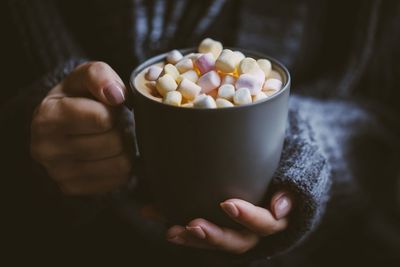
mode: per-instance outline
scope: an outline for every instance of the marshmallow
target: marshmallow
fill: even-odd
[[[175,66],[181,74],[185,72],[193,69],[193,61],[191,59],[187,58],[180,60]]]
[[[271,96],[277,92],[279,91],[273,90],[265,90],[267,91],[263,91],[267,96]]]
[[[205,38],[200,44],[198,48],[198,51],[201,53],[212,53],[215,59],[218,58],[221,53],[223,48],[222,43],[214,40],[210,38]]]
[[[197,72],[193,70],[189,70],[189,71],[183,73],[177,78],[177,82],[181,82],[184,78],[188,79],[193,82],[195,83],[197,82],[199,77],[198,78]]]
[[[168,63],[175,64],[183,58],[183,55],[177,50],[173,50],[171,51],[167,54],[166,59]]]
[[[266,80],[263,86],[263,91],[274,90],[274,91],[278,91],[280,90],[282,86],[282,82],[280,80],[272,78]]]
[[[260,68],[259,67],[256,60],[252,58],[248,57],[241,60],[241,61],[238,68],[239,74],[251,73],[256,71]]]
[[[183,59],[187,59],[186,58],[190,59],[194,62],[196,60],[201,56],[204,54],[201,53],[191,53],[183,57]]]
[[[272,66],[271,67],[271,62],[269,60],[265,59],[258,59],[257,62],[258,65],[263,72],[264,72],[266,78],[267,77],[270,75],[270,74]]]
[[[193,106],[193,102],[188,102],[186,103],[181,105],[181,107],[190,108],[194,107]]]
[[[247,73],[254,76],[260,83],[261,84],[263,84],[265,80],[265,76],[266,77],[264,72],[259,68],[258,69],[251,71],[253,72]]]
[[[169,93],[168,91],[163,100],[163,103],[170,105],[176,106],[180,106],[182,100],[182,96],[180,92],[176,91],[170,91]]]
[[[193,100],[200,92],[201,91],[201,87],[196,84],[188,79],[184,78],[183,79],[180,83],[177,90],[181,93],[183,97],[189,100]]]
[[[214,98],[208,95],[203,94],[196,97],[193,103],[193,106],[196,108],[215,108],[217,107],[215,102]]]
[[[221,86],[220,86],[218,90],[218,97],[221,98],[229,100],[233,100],[232,99],[235,93],[235,87],[233,85],[229,84],[225,84]]]
[[[239,61],[239,62],[243,60],[245,57],[245,56],[242,52],[238,51],[234,51],[234,53],[237,57]]]
[[[250,91],[251,95],[255,95],[261,91],[262,87],[262,82],[255,76],[251,74],[247,73],[240,75],[237,81],[236,82],[236,88],[246,88]]]
[[[202,74],[206,73],[214,69],[215,67],[215,61],[214,57],[212,53],[207,53],[198,58],[194,63],[194,64],[196,67],[200,72]]]
[[[218,108],[231,107],[235,106],[233,104],[233,103],[223,98],[217,98],[216,100],[216,104]]]
[[[252,98],[250,92],[251,91],[247,88],[239,88],[235,93],[234,97],[233,98],[235,104],[238,105],[243,105],[252,103]]]
[[[223,73],[234,73],[240,61],[240,57],[231,50],[227,49],[224,49],[216,61],[216,69]]]
[[[171,91],[175,91],[177,88],[177,84],[173,77],[172,76],[168,74],[165,74],[157,80],[156,84],[156,88],[160,95],[164,97],[167,93]]]
[[[283,81],[281,75],[280,76],[279,72],[273,70],[272,69],[270,73],[267,77],[268,79],[273,78],[273,79],[277,79],[281,81]]]
[[[225,74],[222,80],[222,84],[230,84],[234,85],[236,81],[236,78],[234,76],[227,74],[226,76]]]
[[[163,69],[161,67],[157,66],[154,65],[154,66],[149,67],[145,75],[145,78],[150,81],[154,81],[157,80],[161,73]]]
[[[202,89],[202,93],[208,93],[217,88],[220,86],[221,81],[220,77],[216,71],[210,71],[201,76],[197,82],[197,83]]]
[[[264,92],[260,92],[256,95],[252,97],[254,103],[255,102],[259,101],[268,97]]]
[[[163,72],[163,74],[167,74],[171,76],[174,80],[177,80],[180,74],[176,67],[174,65],[170,64],[166,64],[164,67]]]

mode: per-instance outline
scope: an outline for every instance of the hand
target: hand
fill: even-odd
[[[255,247],[261,237],[272,235],[285,229],[288,224],[288,215],[292,206],[292,201],[288,193],[284,192],[278,192],[273,196],[271,201],[270,210],[255,206],[248,202],[238,199],[230,199],[225,201],[220,204],[221,207],[232,219],[245,227],[245,229],[241,231],[220,227],[204,219],[199,218],[191,221],[186,227],[176,225],[170,228],[167,232],[167,240],[175,244],[206,249],[217,249],[237,254],[242,254]]]
[[[52,89],[35,110],[31,125],[31,154],[36,161],[44,166],[50,176],[65,194],[72,195],[83,195],[110,191],[127,182],[131,168],[130,160],[123,146],[121,134],[115,127],[113,118],[116,106],[123,102],[126,89],[122,81],[108,64],[101,62],[89,62],[79,66],[59,84]]]

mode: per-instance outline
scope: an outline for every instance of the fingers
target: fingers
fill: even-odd
[[[259,239],[257,235],[249,231],[236,231],[231,229],[220,227],[204,219],[195,219],[189,223],[187,227],[182,230],[179,226],[175,226],[169,229],[167,233],[167,237],[169,241],[176,244],[213,249],[218,249],[233,253],[240,254],[245,252],[254,247],[258,243]]]
[[[112,110],[103,104],[90,99],[78,97],[65,97],[58,99],[50,99],[41,103],[36,112],[39,115],[35,116],[31,126],[36,130],[33,132],[40,136],[57,132],[63,134],[85,134],[100,133],[108,131],[112,128],[114,122]]]
[[[65,79],[63,84],[66,95],[79,96],[86,96],[88,92],[99,101],[108,105],[117,105],[124,102],[125,98],[126,89],[121,79],[109,65],[103,62],[89,62],[79,66]]]
[[[220,204],[222,209],[234,220],[244,226],[248,229],[262,236],[267,236],[283,230],[287,227],[287,219],[284,218],[279,220],[275,219],[271,212],[266,209],[259,207],[255,206],[252,204],[243,200],[237,199],[230,199]]]
[[[73,159],[77,160],[90,161],[103,159],[112,157],[121,154],[124,149],[120,132],[116,129],[113,129],[104,133],[87,135],[78,135],[68,136],[66,140],[66,146],[67,152]]]
[[[270,210],[273,212],[275,218],[278,220],[288,215],[292,207],[292,201],[289,194],[288,193],[283,191],[278,191],[280,192],[275,193],[273,197],[272,197]]]
[[[83,162],[63,162],[54,163],[47,168],[49,173],[57,182],[60,188],[65,194],[72,195],[81,195],[104,192],[113,190],[126,183],[129,179],[131,168],[131,163],[127,155],[123,154],[112,158],[97,161]]]

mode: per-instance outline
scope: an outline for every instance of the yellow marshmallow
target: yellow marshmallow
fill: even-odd
[[[211,52],[213,55],[215,59],[217,59],[221,53],[223,48],[222,43],[214,40],[210,38],[205,38],[200,44],[198,48],[198,51],[205,54]]]
[[[168,74],[164,74],[163,76],[159,78],[156,82],[156,88],[159,93],[164,97],[167,93],[171,91],[175,91],[177,88],[177,84],[173,77],[172,76]]]

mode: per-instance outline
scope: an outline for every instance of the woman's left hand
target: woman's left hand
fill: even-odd
[[[246,252],[256,246],[260,238],[266,236],[279,232],[285,229],[288,224],[288,220],[287,216],[292,208],[292,200],[287,192],[280,191],[274,194],[271,200],[270,209],[255,206],[248,202],[238,199],[230,199],[223,202],[220,205],[224,212],[234,220],[246,228],[240,231],[218,226],[202,218],[194,219],[185,226],[174,225],[167,232],[167,240],[175,244],[206,249],[217,249],[237,254],[241,254]]]

